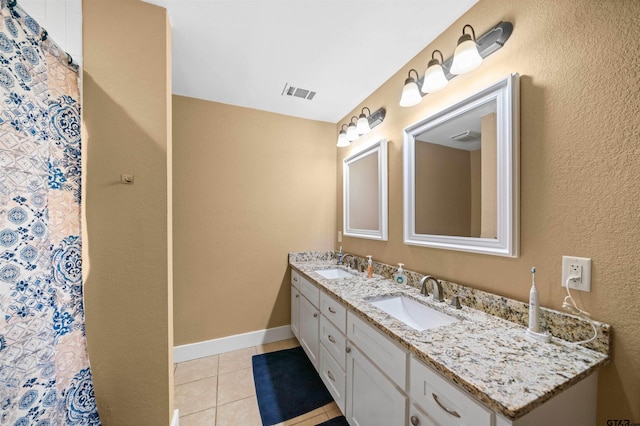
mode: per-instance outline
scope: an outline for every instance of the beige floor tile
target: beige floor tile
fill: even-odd
[[[329,420],[325,412],[316,416],[314,417],[295,424],[295,426],[315,426]]]
[[[219,362],[218,373],[219,375],[234,371],[252,367],[251,357],[256,354],[256,347],[251,347],[245,349],[219,354]]]
[[[175,386],[174,399],[175,397],[175,407],[179,409],[181,415],[186,415],[214,407],[216,406],[217,386],[217,377],[211,377]]]
[[[335,401],[332,402],[324,406],[323,408],[329,419],[330,419],[343,415],[343,414]]]
[[[259,410],[256,397],[255,396],[225,404],[217,406],[217,415],[216,426],[262,426]]]
[[[300,346],[299,341],[295,337],[293,338],[269,343],[256,346],[257,353],[260,354],[282,350],[289,349]]]
[[[218,386],[217,405],[220,405],[246,398],[255,395],[256,393],[253,377],[252,368],[243,369],[219,375],[218,377]]]
[[[201,411],[191,414],[185,416],[181,416],[179,420],[180,426],[215,426],[216,422],[216,408],[213,408]]]
[[[324,414],[324,410],[322,407],[315,410],[311,411],[289,420],[279,423],[274,426],[291,426],[299,424],[299,423],[314,417]]]
[[[205,378],[216,376],[218,368],[218,355],[211,356],[184,362],[178,364],[175,374],[175,385],[178,385]]]
[[[335,408],[329,410],[325,410],[326,413],[328,418],[331,419],[335,418],[336,417],[342,416],[344,414],[340,411],[339,407],[336,406]]]

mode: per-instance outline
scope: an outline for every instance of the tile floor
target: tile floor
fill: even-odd
[[[298,341],[294,338],[176,364],[175,369],[175,405],[180,414],[179,426],[262,426],[253,380],[251,356],[299,346]],[[342,414],[335,403],[332,403],[279,425],[280,426],[314,426]]]

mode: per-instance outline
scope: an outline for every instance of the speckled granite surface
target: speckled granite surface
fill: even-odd
[[[389,279],[396,270],[392,266],[374,263],[375,278],[369,279],[363,274],[354,272],[354,278],[326,279],[314,271],[337,267],[332,252],[324,253],[292,253],[289,259],[290,265],[383,332],[405,347],[414,355],[498,412],[511,419],[517,419],[590,374],[608,362],[610,326],[598,323],[599,333],[604,333],[596,344],[596,350],[570,345],[556,335],[568,335],[569,340],[578,340],[586,337],[581,333],[592,329],[589,325],[560,312],[546,310],[542,315],[545,327],[555,335],[550,343],[532,343],[524,337],[528,306],[522,303],[448,282],[442,282],[446,301],[441,303],[420,294],[417,284],[423,275],[408,271],[409,285],[399,286]],[[462,320],[456,323],[419,332],[368,303],[373,297],[391,294],[404,295]],[[455,292],[465,297],[462,309],[456,310],[447,302]],[[558,333],[564,327],[572,331]],[[524,319],[520,304],[525,306]]]

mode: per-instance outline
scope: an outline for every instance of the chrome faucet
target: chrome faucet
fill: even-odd
[[[428,292],[426,284],[429,279],[433,277],[428,276],[424,276],[421,280],[420,283],[421,287],[420,291],[421,295],[427,296],[428,294]]]
[[[428,275],[423,277],[421,281],[421,295],[428,295],[427,285],[426,285],[429,280],[433,281],[433,297],[435,300],[442,301],[444,300],[442,286],[439,280],[432,276]]]
[[[352,258],[350,259],[355,262],[355,256],[351,254],[344,254],[342,257],[342,263],[343,265],[346,264],[348,269],[351,269],[351,261],[347,262],[344,260],[348,257]]]

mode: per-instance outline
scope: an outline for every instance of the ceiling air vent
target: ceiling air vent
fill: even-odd
[[[474,141],[480,139],[481,134],[475,131],[471,130],[468,130],[452,136],[449,137],[452,139],[459,142],[465,142]]]
[[[316,93],[316,92],[305,89],[300,88],[291,86],[286,83],[284,88],[282,94],[286,94],[287,96],[291,96],[309,100],[312,100]]]

